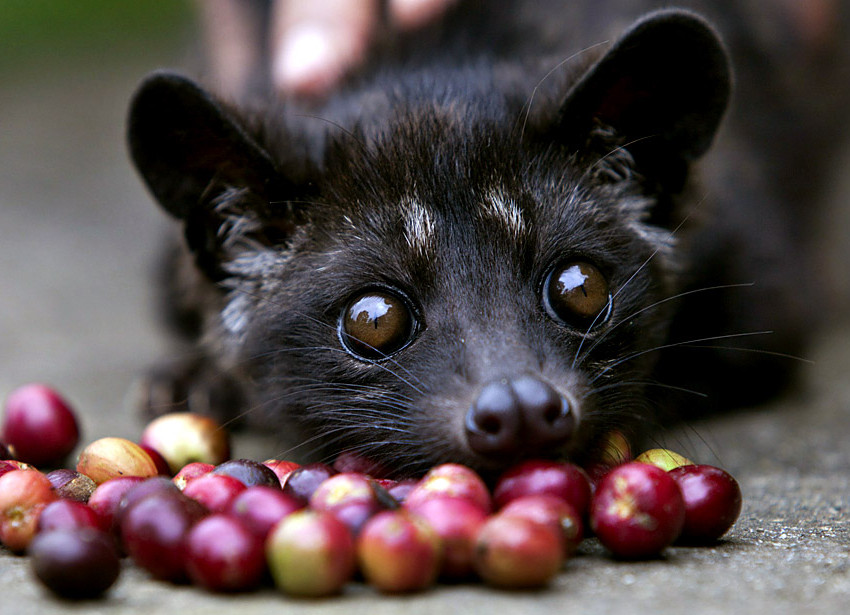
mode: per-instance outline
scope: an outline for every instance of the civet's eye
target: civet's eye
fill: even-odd
[[[414,318],[406,302],[400,297],[390,292],[381,289],[368,291],[354,297],[346,306],[341,316],[339,327],[341,341],[350,352],[360,357],[372,360],[379,360],[399,350],[409,343],[414,332]]]
[[[604,275],[592,264],[579,261],[571,261],[555,267],[548,276],[543,289],[543,301],[549,315],[558,321],[577,328],[584,329],[601,324],[609,317],[611,309],[611,297],[608,283]]]

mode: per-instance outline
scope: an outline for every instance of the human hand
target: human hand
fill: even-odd
[[[348,72],[363,62],[375,37],[380,18],[380,0],[278,0],[272,14],[273,22],[270,41],[272,83],[278,91],[310,96],[322,96],[333,88]],[[408,30],[421,26],[438,17],[455,0],[388,0],[388,14],[390,26]]]
[[[202,0],[199,5],[207,40],[213,77],[225,94],[237,94],[242,91],[260,62],[267,62],[272,87],[283,94],[305,97],[320,97],[327,94],[350,71],[363,63],[381,25],[382,1],[386,4],[388,26],[404,31],[420,27],[438,18],[457,0],[274,0],[271,4],[269,24],[259,24],[257,6],[240,0]],[[259,43],[264,37],[262,28],[266,29],[268,48],[262,49]]]

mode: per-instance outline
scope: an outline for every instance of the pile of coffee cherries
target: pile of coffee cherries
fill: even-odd
[[[92,442],[81,451],[76,468],[42,472],[36,469],[59,466],[79,442],[78,422],[67,402],[48,386],[34,384],[15,390],[6,401],[0,452],[0,541],[9,551],[28,555],[36,577],[58,596],[74,599],[99,597],[116,581],[125,555],[157,579],[174,583],[191,583],[216,592],[248,591],[270,583],[293,596],[324,596],[338,593],[357,575],[380,591],[390,593],[422,591],[439,580],[480,580],[503,589],[546,586],[587,535],[593,534],[615,557],[632,560],[655,557],[670,544],[712,544],[732,526],[741,510],[741,492],[735,480],[720,468],[694,464],[669,450],[653,449],[628,462],[627,447],[616,433],[610,441],[620,462],[612,467],[583,469],[566,462],[530,459],[505,472],[491,491],[473,470],[457,464],[439,464],[418,480],[388,480],[376,465],[354,454],[342,454],[333,465],[302,465],[282,460],[230,460],[229,434],[209,418],[188,414],[165,415],[148,424],[138,443],[111,437]]]

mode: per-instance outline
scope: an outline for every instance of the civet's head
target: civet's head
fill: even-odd
[[[184,222],[186,239],[200,270],[218,290],[220,302],[207,324],[206,342],[224,364],[243,374],[255,397],[254,415],[283,429],[297,428],[323,453],[352,449],[406,472],[451,459],[483,470],[499,468],[528,456],[580,455],[600,429],[640,411],[655,352],[666,336],[665,309],[675,281],[677,208],[691,162],[707,150],[726,107],[731,82],[726,55],[713,30],[692,14],[665,10],[639,21],[609,50],[565,83],[543,84],[534,105],[528,105],[532,91],[509,91],[490,73],[464,84],[463,71],[446,73],[444,81],[412,78],[396,90],[360,97],[361,115],[344,128],[312,118],[292,117],[278,107],[246,117],[223,106],[187,78],[156,73],[141,86],[131,109],[129,136],[133,158],[153,194],[170,214]]]

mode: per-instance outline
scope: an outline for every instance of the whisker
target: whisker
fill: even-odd
[[[363,419],[375,419],[385,422],[389,420],[396,424],[413,426],[416,423],[402,414],[394,412],[371,410],[367,411],[363,410],[347,408],[341,408],[332,404],[325,404],[323,408],[330,408],[330,411],[324,409],[320,406],[312,406],[311,409],[317,412],[316,418],[327,417],[332,417],[334,422],[349,421],[361,421],[353,424],[361,425],[369,427],[383,423],[363,423]]]
[[[682,387],[651,381],[621,381],[593,388],[585,393],[582,397],[582,399],[595,395],[606,390],[615,389],[635,385],[659,388],[681,392],[704,398],[708,398],[709,394]]]
[[[322,439],[327,437],[329,435],[341,431],[347,431],[349,427],[341,427],[339,428],[331,429],[315,435],[299,442],[299,443],[284,450],[280,453],[281,457],[286,457],[290,455],[295,451]]]
[[[771,334],[773,331],[757,331],[722,335],[671,343],[662,345],[636,352],[616,361],[604,369],[591,380],[591,384],[611,370],[624,363],[649,353],[669,348],[693,345],[702,342],[753,336]]]
[[[707,449],[710,455],[722,465],[721,458],[715,447],[693,426],[685,422],[684,426],[688,433],[692,436],[703,446]],[[683,451],[692,458],[698,456],[690,452],[696,450],[690,437],[683,441],[682,438],[676,437],[677,448]],[[649,440],[654,443],[660,448],[671,448],[664,440],[665,436],[669,436],[669,434],[662,433],[658,436],[652,435]]]
[[[534,87],[527,102],[523,107],[525,111],[525,115],[520,130],[520,139],[524,135],[528,120],[530,116],[534,98],[542,84],[558,70],[571,61],[598,47],[608,44],[608,39],[591,45],[578,51],[559,62],[542,77]]]
[[[636,277],[652,260],[660,251],[663,248],[660,246],[655,249],[631,275],[618,290],[613,293],[609,302],[610,305],[629,285]],[[593,320],[582,337],[571,365],[571,369],[575,369],[577,362],[585,341],[588,339],[587,336],[600,317],[606,310],[602,310]],[[668,235],[668,239],[674,237],[690,217],[689,213]]]
[[[423,390],[384,365],[379,361],[362,358],[360,359],[372,365],[383,369],[403,382],[420,395],[424,394]],[[391,362],[395,366],[402,370],[412,379],[416,380],[420,386],[424,387],[424,383],[396,360],[384,354],[377,349],[370,346],[370,348],[383,356],[385,361]],[[244,294],[260,301],[268,302],[277,307],[287,307],[268,298],[239,287],[229,289]],[[297,315],[328,329],[335,330],[334,326],[324,322],[308,314],[301,312],[296,312]],[[346,350],[329,347],[313,347],[312,350],[331,350],[348,354]],[[269,352],[264,355],[258,355],[257,358],[268,356]],[[300,348],[292,348],[287,350],[292,351],[296,351]]]
[[[707,345],[687,344],[688,347],[706,349],[728,350],[732,351],[753,353],[762,355],[773,356],[801,362],[811,365],[817,364],[814,360],[804,358],[796,355],[763,349],[742,347]],[[763,333],[772,333],[769,331]]]
[[[338,129],[349,137],[361,147],[361,152],[365,155],[369,153],[366,143],[361,140],[354,132],[344,126],[340,123],[325,117],[311,114],[298,114],[295,116],[307,119],[312,119],[324,122]]]
[[[586,357],[618,327],[628,322],[636,316],[644,312],[655,308],[668,302],[683,298],[692,295],[704,292],[746,287],[750,287],[754,285],[753,283],[741,283],[737,284],[720,285],[695,289],[679,293],[653,303],[635,311],[628,315],[623,317],[620,321],[606,330],[591,346],[585,353],[583,357],[579,358],[577,353],[576,359],[573,364],[573,367],[582,363]]]

